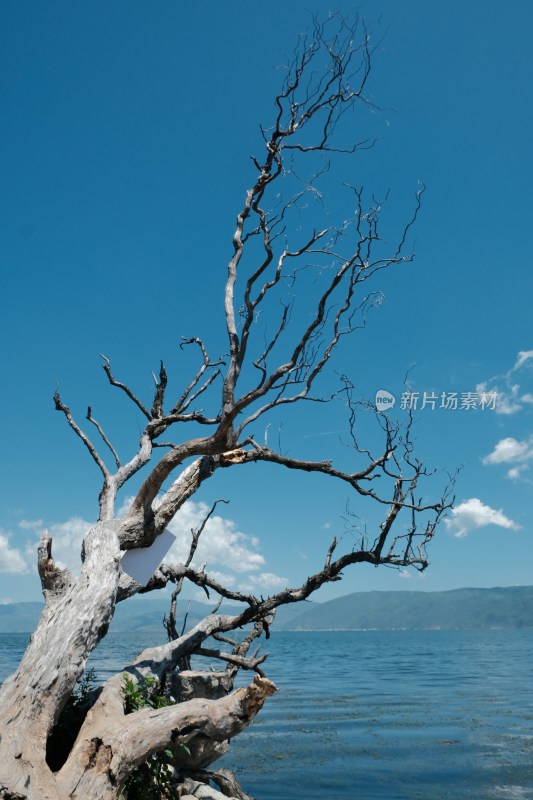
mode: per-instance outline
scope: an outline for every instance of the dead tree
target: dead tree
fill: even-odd
[[[305,215],[330,161],[372,146],[371,140],[342,141],[339,123],[356,109],[370,104],[365,94],[372,58],[371,40],[361,19],[352,24],[336,17],[314,24],[311,34],[300,39],[275,102],[272,126],[262,130],[262,154],[251,159],[255,176],[237,216],[225,286],[224,309],[229,353],[212,359],[202,338],[183,339],[183,346],[197,347],[200,366],[179,397],[168,397],[166,369],[161,363],[151,403],[147,403],[116,376],[106,356],[102,367],[111,386],[119,390],[146,420],[136,455],[124,463],[89,407],[86,428],[101,440],[103,452],[85,432],[57,392],[54,403],[102,473],[98,521],[84,539],[79,577],[53,563],[51,539],[43,535],[38,552],[38,566],[46,606],[17,671],[4,683],[0,695],[0,797],[23,800],[103,800],[120,797],[130,773],[155,753],[173,747],[176,781],[194,778],[225,750],[227,741],[244,729],[276,688],[263,673],[264,656],[250,649],[255,639],[267,633],[277,606],[306,599],[323,584],[340,579],[347,566],[360,563],[424,569],[427,565],[426,547],[450,501],[446,492],[436,501],[425,499],[419,483],[429,474],[414,454],[409,424],[403,430],[375,409],[383,441],[378,454],[361,445],[355,422],[357,410],[348,378],[341,381],[352,445],[350,469],[284,454],[253,437],[269,416],[286,406],[327,400],[314,390],[341,342],[363,324],[365,312],[374,299],[365,286],[379,271],[411,261],[407,240],[420,206],[420,189],[392,248],[380,235],[381,205],[361,188],[345,186],[353,213],[335,226],[314,227]],[[341,554],[334,538],[319,569],[300,584],[263,599],[222,586],[205,568],[195,569],[191,562],[201,531],[193,533],[190,556],[184,563],[162,564],[145,587],[134,582],[121,568],[122,552],[151,545],[190,497],[220,469],[235,469],[235,479],[251,462],[266,462],[284,469],[316,473],[345,485],[347,495],[383,508],[383,520],[378,530]],[[91,653],[106,634],[116,606],[136,594],[175,584],[174,600],[186,581],[242,606],[233,616],[214,611],[188,630],[178,631],[173,606],[167,624],[170,641],[147,649],[95,693],[76,740],[61,767],[53,771],[47,761],[47,743]],[[173,701],[159,708],[142,708],[125,715],[124,673],[136,684],[149,677],[163,687],[172,686]],[[143,469],[147,473],[126,515],[117,518],[114,506],[119,490]],[[190,671],[190,658],[198,654],[220,661],[223,668],[211,673]],[[215,780],[224,794],[245,797],[227,774],[201,773]],[[242,668],[256,673],[248,687],[233,690],[233,677]],[[306,282],[306,300],[315,291],[314,305],[299,313],[297,288]],[[266,339],[258,319],[263,310],[270,318],[270,334]],[[244,640],[231,632],[248,630]]]

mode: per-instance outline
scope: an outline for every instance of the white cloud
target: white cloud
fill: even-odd
[[[0,598],[0,605],[9,605],[13,603],[13,601],[11,598],[7,597],[4,597]]]
[[[505,374],[494,376],[476,387],[478,392],[494,392],[498,395],[495,408],[496,413],[504,415],[512,415],[522,410],[524,406],[533,403],[533,395],[530,391],[524,392],[521,387],[525,374],[533,365],[533,350],[520,351],[514,364]],[[516,373],[524,373],[518,382]]]
[[[499,441],[492,452],[483,458],[482,462],[487,465],[494,464],[524,462],[533,459],[533,437],[523,441],[519,441],[512,437],[508,437]]]
[[[253,577],[253,580],[257,586],[269,589],[278,588],[287,588],[289,582],[287,577],[281,577],[269,572],[265,572]]]
[[[43,527],[44,524],[42,519],[38,519],[33,521],[29,520],[22,519],[18,525],[21,529],[26,530],[35,530]]]
[[[529,360],[533,359],[533,349],[528,351],[519,351],[517,359],[514,366],[511,371],[515,371],[519,369]]]
[[[232,520],[213,515],[207,522],[200,538],[197,550],[192,565],[196,567],[205,563],[209,566],[225,567],[241,573],[258,570],[265,565],[265,558],[257,549],[260,543],[257,538],[239,531]],[[178,539],[171,549],[166,560],[183,562],[187,557],[191,540],[191,531],[199,528],[209,511],[209,506],[203,502],[189,501],[185,502],[173,520],[169,523],[168,528]]]
[[[496,413],[504,415],[511,415],[516,413],[522,409],[521,399],[518,395],[519,386],[517,385],[512,387],[511,394],[507,394],[503,391],[496,389],[497,397],[495,409]]]
[[[461,537],[466,535],[472,530],[490,525],[495,525],[507,529],[518,530],[522,527],[504,515],[502,510],[496,510],[483,503],[477,498],[471,498],[454,507],[451,513],[451,517],[445,520],[445,524],[450,533],[457,537]]]
[[[533,435],[526,440],[520,441],[512,437],[508,437],[501,440],[497,443],[493,451],[482,459],[482,463],[486,465],[501,464],[508,464],[512,465],[507,472],[507,477],[512,480],[527,480],[522,476],[529,471],[529,462],[533,460]]]
[[[496,394],[495,413],[503,415],[512,415],[523,409],[524,398],[520,394],[520,384],[514,384],[513,385],[507,384],[502,389],[502,384],[497,381],[505,380],[501,376],[497,376],[475,386],[478,393],[492,394]]]
[[[21,574],[28,572],[28,564],[26,560],[23,556],[20,550],[16,548],[12,548],[9,542],[10,534],[0,531],[0,573]]]
[[[288,586],[289,580],[271,572],[259,570],[266,565],[266,560],[260,550],[260,542],[258,538],[238,530],[233,520],[214,515],[208,520],[200,537],[198,547],[192,563],[193,568],[206,564],[207,573],[220,583],[236,591],[255,593],[272,592]],[[191,529],[198,529],[210,509],[206,503],[188,500],[182,507],[167,528],[178,538],[165,560],[183,562],[188,556],[191,539]]]
[[[227,588],[231,588],[235,586],[236,580],[235,576],[215,570],[210,570],[209,575],[212,579],[223,586]]]
[[[528,468],[527,464],[522,464],[522,465],[515,467],[510,468],[507,473],[507,477],[512,480],[519,480],[523,474]]]
[[[255,594],[261,594],[274,593],[289,586],[289,578],[278,576],[272,573],[264,572],[264,573],[248,575],[239,585],[238,590],[248,593]]]

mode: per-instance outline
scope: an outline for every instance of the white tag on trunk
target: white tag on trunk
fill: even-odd
[[[145,586],[161,563],[175,541],[175,536],[167,530],[164,530],[149,547],[130,550],[126,551],[122,558],[122,569],[136,581],[140,585]]]

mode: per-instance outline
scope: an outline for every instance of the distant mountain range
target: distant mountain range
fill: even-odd
[[[443,592],[405,591],[387,592],[374,591],[353,593],[324,603],[303,602],[279,608],[274,629],[299,631],[376,629],[385,630],[503,628],[533,627],[533,586],[483,589],[461,589]],[[109,633],[136,632],[145,636],[164,638],[163,616],[168,613],[169,600],[155,600],[138,597],[118,605]],[[0,633],[31,632],[35,627],[42,609],[42,603],[15,603],[0,606]],[[187,623],[188,629],[213,608],[191,600]],[[221,613],[235,613],[239,607],[227,603],[220,608]],[[184,599],[180,602],[178,618],[182,620],[188,604]]]
[[[533,627],[533,586],[483,589],[463,589],[441,592],[409,591],[382,592],[378,591],[355,593],[319,604],[281,625],[282,630],[343,630],[372,629],[385,630],[511,628]]]

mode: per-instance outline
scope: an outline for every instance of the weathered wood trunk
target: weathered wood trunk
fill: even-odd
[[[0,795],[50,800],[61,797],[55,780],[45,761],[47,738],[84,668],[87,658],[106,632],[114,611],[120,568],[120,553],[118,539],[113,525],[99,524],[87,535],[85,543],[85,558],[78,578],[59,572],[50,560],[48,579],[44,579],[46,604],[39,622],[17,671],[4,683],[0,692]]]

